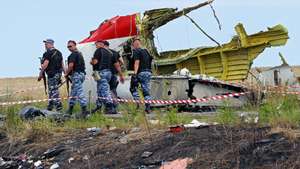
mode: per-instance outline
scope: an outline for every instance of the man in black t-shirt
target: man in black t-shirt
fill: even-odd
[[[48,105],[47,110],[52,110],[55,106],[57,111],[61,111],[62,109],[62,105],[59,94],[59,90],[58,89],[61,82],[61,77],[63,70],[64,65],[63,63],[63,59],[62,55],[60,51],[54,48],[54,41],[51,39],[45,39],[47,40],[43,41],[45,45],[46,51],[43,55],[41,62],[41,71],[37,81],[40,81],[43,77],[43,73],[46,72],[48,79],[47,84],[48,82],[48,87],[49,101]]]
[[[132,93],[133,97],[136,101],[140,99],[138,91],[138,87],[140,83],[142,90],[145,101],[151,100],[150,91],[150,82],[152,74],[151,67],[153,58],[150,54],[147,49],[141,48],[141,43],[140,39],[134,39],[132,43],[133,48],[134,72],[134,73],[131,78],[130,92]],[[145,103],[145,109],[146,113],[150,113],[150,105],[149,103]]]
[[[112,92],[112,97],[116,99],[117,97],[118,99],[117,92],[117,87],[119,83],[118,78],[118,71],[113,65],[112,70],[112,76],[110,82],[109,81],[110,88],[111,94]],[[109,48],[109,43],[108,41],[104,41],[104,46],[110,50],[113,54],[114,59],[120,64],[121,67],[124,63],[123,59],[118,52],[114,50]],[[114,105],[115,108],[117,108],[117,102],[115,101],[113,105]]]
[[[83,85],[83,83],[85,79],[85,64],[84,59],[81,53],[77,50],[76,43],[75,41],[71,40],[67,42],[67,46],[69,50],[71,53],[68,58],[68,67],[65,76],[67,81],[70,76],[71,78],[72,84],[70,97],[69,102],[69,108],[67,112],[68,114],[72,114],[74,106],[75,106],[77,100],[79,101],[82,111],[82,116],[85,117],[88,115],[87,106],[87,100],[84,94]]]
[[[96,45],[101,46],[95,52],[93,57],[91,63],[94,66],[98,64],[98,67],[100,79],[97,83],[98,99],[96,103],[97,105],[96,109],[95,109],[91,112],[95,112],[100,109],[101,109],[102,103],[104,103],[106,107],[106,109],[105,113],[108,114],[115,114],[116,112],[115,108],[114,108],[110,91],[110,88],[109,83],[111,79],[112,75],[112,68],[115,67],[119,73],[120,79],[122,83],[124,82],[124,78],[119,64],[113,56],[113,53],[104,45],[104,41],[98,41],[97,40]]]

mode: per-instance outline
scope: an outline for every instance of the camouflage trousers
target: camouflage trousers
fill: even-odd
[[[137,75],[138,81],[141,86],[143,94],[145,100],[150,100],[153,98],[150,95],[150,82],[152,74],[153,73],[146,71],[142,71],[144,72],[141,72]],[[138,86],[135,86],[132,91],[132,95],[135,100],[140,100],[140,98],[138,90]],[[146,106],[146,110],[150,110],[150,104],[146,103],[145,106]]]
[[[77,103],[75,102],[78,101],[81,107],[86,107],[87,105],[87,100],[84,93],[83,87],[83,83],[85,79],[85,74],[82,72],[75,72],[71,77],[72,83],[70,97],[69,102],[69,106],[73,106]]]
[[[51,110],[55,107],[57,111],[61,111],[62,109],[62,104],[60,98],[59,90],[59,86],[61,82],[61,73],[57,73],[52,77],[48,78],[48,90],[49,100],[47,110]]]
[[[115,111],[114,106],[113,108],[113,103],[111,99],[112,99],[110,91],[110,87],[109,83],[112,77],[112,73],[109,69],[106,69],[99,71],[100,80],[97,81],[97,93],[99,98],[98,98],[96,103],[97,105],[97,107],[101,107],[103,103],[105,105],[107,110],[111,111]]]

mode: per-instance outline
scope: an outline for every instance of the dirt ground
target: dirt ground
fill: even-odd
[[[133,129],[127,132],[119,130],[107,131],[95,136],[84,130],[71,132],[63,135],[59,134],[42,139],[33,137],[29,139],[20,141],[11,144],[2,132],[0,139],[0,156],[6,161],[13,161],[11,168],[18,168],[20,164],[25,168],[32,168],[35,161],[41,160],[42,164],[46,168],[55,163],[59,164],[60,168],[67,168],[82,169],[86,168],[115,169],[142,169],[158,168],[165,162],[172,161],[181,158],[191,157],[194,161],[187,167],[191,169],[203,169],[207,168],[224,169],[236,168],[247,169],[262,168],[260,169],[289,168],[300,168],[300,139],[294,139],[292,140],[286,137],[281,133],[271,133],[270,128],[266,127],[261,128],[255,127],[244,127],[234,128],[218,126],[211,126],[206,128],[196,129],[188,129],[182,132],[176,133],[172,133],[160,130],[151,131],[151,140],[148,134],[140,129]],[[148,156],[142,157],[143,152],[150,152]],[[48,149],[52,149],[52,151],[45,153]],[[32,159],[33,163],[28,162]],[[26,159],[30,156],[30,160]]]

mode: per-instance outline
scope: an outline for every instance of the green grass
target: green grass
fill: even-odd
[[[300,104],[297,96],[293,95],[288,95],[284,96],[280,95],[272,95],[267,98],[266,102],[262,104],[259,110],[259,118],[261,122],[262,123],[269,124],[273,126],[288,127],[299,127],[300,121]]]
[[[96,127],[105,128],[109,126],[125,130],[135,127],[145,128],[149,126],[151,128],[160,128],[165,129],[172,125],[180,125],[189,123],[194,119],[204,122],[217,122],[222,125],[228,125],[232,126],[236,125],[240,125],[244,123],[234,109],[230,108],[230,103],[225,101],[223,108],[219,109],[217,114],[214,116],[195,116],[178,113],[177,108],[173,107],[152,110],[155,114],[154,119],[158,121],[157,125],[149,123],[149,118],[146,122],[143,111],[143,107],[142,105],[138,111],[135,104],[119,104],[119,110],[124,116],[120,118],[110,118],[104,115],[100,112],[94,114],[86,120],[71,119],[63,123],[57,123],[54,121],[47,119],[42,119],[31,121],[22,121],[19,116],[18,113],[25,105],[4,106],[0,107],[0,113],[4,113],[6,116],[6,121],[3,127],[2,127],[8,135],[11,140],[18,138],[30,138],[34,140],[41,138],[47,138],[58,132],[67,132],[70,130],[79,130],[91,127]],[[286,96],[278,95],[269,95],[261,105],[251,106],[248,104],[241,110],[259,112],[259,125],[270,125],[274,127],[296,128],[299,127],[300,121],[300,104],[297,96],[290,95]],[[35,103],[31,105],[43,109],[48,105],[45,101],[41,103]],[[67,110],[67,101],[63,101],[64,110]],[[80,112],[80,108],[77,104],[75,108],[75,112]],[[96,105],[92,104],[93,108]],[[15,98],[8,98],[12,100]]]
[[[239,116],[234,109],[231,108],[231,104],[230,103],[225,101],[222,108],[218,109],[218,114],[216,116],[216,120],[219,124],[226,125],[237,125],[241,123],[240,117]]]

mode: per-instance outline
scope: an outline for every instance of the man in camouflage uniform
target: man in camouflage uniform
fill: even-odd
[[[92,65],[97,65],[98,63],[99,68],[99,72],[100,78],[99,82],[97,84],[98,98],[100,102],[105,104],[105,113],[108,114],[115,114],[117,113],[114,106],[113,105],[112,99],[110,91],[110,87],[109,83],[111,79],[112,75],[112,68],[115,67],[119,73],[120,79],[122,83],[124,82],[124,78],[119,64],[113,56],[113,53],[104,45],[105,41],[98,41],[97,40],[96,45],[100,46],[95,52],[91,62]]]
[[[133,50],[134,69],[134,73],[131,78],[131,83],[130,90],[134,99],[136,100],[140,100],[138,89],[139,84],[140,84],[142,89],[143,95],[145,100],[151,100],[150,91],[150,82],[152,74],[151,67],[153,58],[149,53],[147,49],[141,48],[141,41],[138,39],[134,39],[132,45],[134,49]],[[150,105],[149,103],[145,103],[145,111],[146,113],[150,113]]]
[[[51,110],[55,107],[57,111],[61,111],[63,109],[59,93],[59,86],[61,82],[61,77],[64,65],[63,63],[63,59],[62,55],[60,51],[54,48],[54,41],[51,39],[47,39],[43,41],[45,45],[46,51],[43,55],[42,59],[41,60],[41,71],[37,81],[40,81],[43,77],[44,72],[46,72],[48,79],[47,83],[48,85],[48,90],[49,100],[47,108],[47,110]]]
[[[68,48],[71,53],[68,57],[68,67],[65,74],[66,80],[70,80],[69,79],[70,76],[72,82],[71,91],[69,102],[69,108],[67,112],[68,114],[72,114],[74,106],[75,106],[77,100],[79,101],[82,111],[82,116],[85,117],[88,115],[87,106],[87,100],[84,94],[83,85],[83,81],[84,83],[86,73],[85,70],[85,64],[84,59],[81,53],[77,50],[76,43],[75,41],[71,40],[69,40],[67,46]]]

